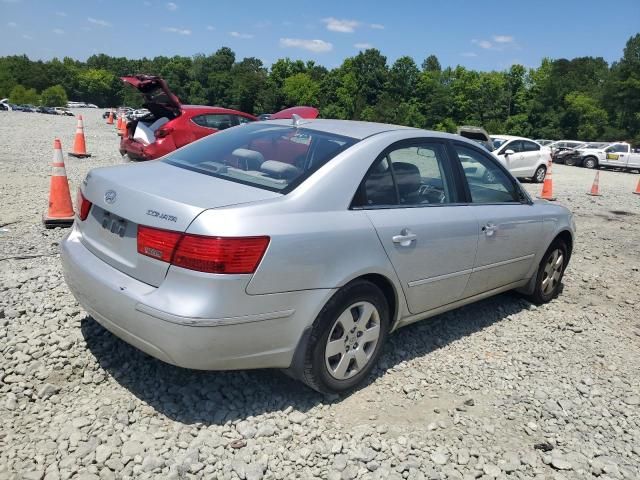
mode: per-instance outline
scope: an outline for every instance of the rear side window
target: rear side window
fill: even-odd
[[[421,142],[414,145],[399,146],[390,150],[374,163],[361,183],[353,203],[354,207],[415,206],[420,205],[445,204],[453,202],[452,195],[453,190],[444,145],[439,143]]]
[[[292,126],[267,124],[262,122],[251,122],[240,128],[233,128],[188,145],[166,157],[163,161],[172,165],[208,175],[273,191],[288,193],[319,168],[337,155],[357,142],[356,139],[303,128],[296,128]]]
[[[530,151],[539,151],[540,149],[540,145],[534,142],[528,141],[521,141],[523,150],[521,150],[526,152]]]
[[[491,203],[519,203],[519,199],[512,179],[491,159],[477,151],[458,144],[454,144],[454,148],[462,165],[469,188],[471,196],[472,203],[484,204]]]

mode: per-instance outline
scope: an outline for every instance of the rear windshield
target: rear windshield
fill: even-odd
[[[161,160],[172,165],[208,175],[268,190],[286,193],[292,190],[319,168],[340,153],[357,142],[356,139],[290,126],[258,122],[239,126],[214,134],[174,152]]]

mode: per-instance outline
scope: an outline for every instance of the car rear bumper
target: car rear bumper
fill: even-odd
[[[83,245],[80,233],[75,226],[61,243],[61,256],[65,280],[76,299],[94,319],[113,334],[150,355],[168,363],[187,368],[210,370],[265,368],[286,368],[290,366],[295,351],[303,332],[313,321],[334,290],[311,290],[268,295],[247,295],[242,287],[234,294],[229,294],[229,286],[222,285],[223,294],[209,293],[214,302],[226,298],[219,306],[222,314],[218,317],[203,318],[180,314],[180,309],[188,308],[190,300],[165,289],[173,289],[172,282],[166,280],[160,287],[150,286],[118,271],[94,255]],[[245,285],[235,281],[236,288]],[[161,304],[163,308],[157,308],[156,300]]]
[[[127,153],[130,158],[134,160],[151,160],[159,158],[175,150],[176,146],[171,138],[167,137],[157,140],[153,143],[146,145],[132,138],[126,137],[121,138],[120,149],[122,154]]]

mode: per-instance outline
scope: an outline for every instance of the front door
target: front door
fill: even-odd
[[[453,180],[453,170],[443,142],[424,140],[416,140],[397,144],[389,148],[373,165],[362,184],[358,196],[399,278],[411,313],[421,313],[455,301],[462,297],[473,267],[478,239],[478,226],[472,206],[457,204],[459,195]]]
[[[489,155],[478,150],[456,142],[454,148],[458,156],[465,158],[465,166],[474,161],[493,174],[481,177],[466,175],[472,208],[479,227],[479,235],[476,259],[463,297],[468,297],[514,283],[525,278],[532,266],[542,232],[542,219],[530,203],[520,196],[517,184],[497,164]]]

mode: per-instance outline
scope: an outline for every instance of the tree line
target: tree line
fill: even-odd
[[[436,56],[430,55],[419,65],[409,56],[400,57],[390,65],[380,51],[372,48],[345,59],[338,68],[328,69],[311,61],[279,59],[269,67],[253,56],[239,60],[230,48],[224,47],[209,55],[182,56],[130,59],[102,54],[92,55],[84,63],[67,57],[48,61],[31,60],[25,55],[0,57],[0,97],[7,97],[15,103],[50,104],[70,100],[93,103],[103,107],[122,105],[141,106],[139,93],[119,80],[120,76],[138,73],[154,74],[164,77],[183,103],[217,105],[256,114],[276,111],[293,105],[311,105],[320,108],[321,117],[385,122],[423,128],[454,131],[457,125],[480,125],[491,133],[504,133],[539,138],[572,138],[584,140],[627,140],[640,144],[640,33],[628,39],[621,58],[610,65],[601,57],[582,57],[571,59],[544,59],[536,69],[515,65],[504,71],[478,71],[459,66],[442,68]]]

